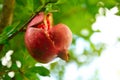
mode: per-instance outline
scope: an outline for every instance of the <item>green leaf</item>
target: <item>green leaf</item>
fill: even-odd
[[[27,78],[30,80],[40,80],[38,76],[37,75],[37,74],[30,72],[32,73],[26,73],[25,76]]]
[[[38,66],[40,67],[33,67],[28,70],[33,73],[37,73],[42,76],[49,76],[50,73],[49,70],[42,66]]]
[[[116,0],[105,0],[101,1],[105,4],[105,7],[109,8],[109,9],[115,6],[117,2]]]
[[[40,0],[33,0],[34,6],[34,11],[36,11],[39,7],[43,5],[42,1]]]
[[[15,75],[15,79],[18,80],[23,80],[22,77],[23,76],[19,73],[16,73]]]
[[[0,34],[0,44],[5,44],[8,39],[9,38],[17,31],[17,27],[18,23],[16,23],[10,26],[8,26],[4,29],[2,34]]]
[[[5,76],[4,74],[3,80],[11,80],[11,79],[8,75],[7,73]]]
[[[16,66],[18,65],[14,63],[16,62],[12,63],[12,65],[10,69],[13,70],[18,70],[20,69]]]

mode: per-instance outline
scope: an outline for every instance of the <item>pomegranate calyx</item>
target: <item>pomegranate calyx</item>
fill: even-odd
[[[62,59],[66,61],[67,63],[69,56],[68,51],[64,50],[61,52],[59,52],[59,54],[57,56]]]

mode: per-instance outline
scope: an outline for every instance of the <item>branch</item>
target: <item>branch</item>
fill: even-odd
[[[48,2],[46,3],[40,8],[38,8],[38,10],[34,13],[36,14],[34,14],[23,24],[21,28],[9,37],[8,40],[12,39],[12,38],[18,34],[20,32],[25,32],[27,30],[25,28],[32,19],[38,14],[40,13],[38,12],[45,11],[46,4],[47,5],[51,2]]]
[[[0,20],[0,32],[1,34],[4,28],[12,23],[13,13],[14,8],[15,0],[3,0],[4,2],[3,1],[3,6]],[[2,50],[3,46],[4,45],[0,45],[0,52]]]
[[[43,6],[38,8],[39,9],[35,12],[36,13],[32,15],[21,27],[21,28],[10,36],[8,37],[7,41],[8,41],[14,37],[20,32],[24,32],[23,31],[25,32],[25,28],[30,21],[40,12],[43,11],[45,11],[46,7],[46,5],[47,5],[51,2],[46,2]],[[4,45],[5,44],[0,44],[0,51],[1,51]],[[4,9],[8,9],[4,11],[8,12],[6,11],[9,9],[5,8],[2,8]],[[4,29],[0,28],[1,30],[0,31],[2,31]],[[5,1],[4,3],[6,4]],[[4,0],[6,1],[8,0]],[[10,4],[10,3],[9,2],[9,4]],[[3,15],[4,15],[4,14],[3,13]],[[1,20],[1,22],[2,22],[2,21]],[[1,24],[0,26],[1,27]]]

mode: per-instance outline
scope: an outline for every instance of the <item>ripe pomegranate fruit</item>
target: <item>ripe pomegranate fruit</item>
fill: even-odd
[[[67,61],[68,59],[68,48],[70,45],[72,41],[72,33],[70,29],[64,24],[61,23],[54,26],[53,27],[53,23],[52,14],[50,13],[46,14],[43,12],[41,12],[35,16],[29,23],[27,27],[27,29],[25,35],[25,43],[28,50],[30,54],[33,58],[39,62],[43,63],[47,63],[54,59],[54,58],[59,57],[62,59]]]

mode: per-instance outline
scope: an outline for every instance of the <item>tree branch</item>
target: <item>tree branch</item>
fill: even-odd
[[[46,3],[41,7],[43,8],[38,8],[38,10],[34,13],[36,14],[31,15],[31,17],[22,25],[21,29],[20,29],[9,37],[8,40],[12,39],[12,38],[18,34],[20,32],[25,32],[27,30],[25,28],[32,19],[38,14],[40,13],[38,12],[45,11],[46,4],[47,5],[51,2],[48,2]]]
[[[15,0],[3,0],[3,6],[0,20],[0,32],[1,34],[4,28],[12,23],[13,13],[14,8]],[[2,50],[3,46],[4,45],[0,45],[0,52]]]
[[[41,11],[45,11],[46,8],[46,5],[47,5],[52,2],[47,2],[41,8],[38,8],[38,10],[35,12],[35,14],[33,15],[24,23],[20,29],[10,36],[9,37],[7,40],[9,40],[16,36],[19,32],[22,32],[26,30],[24,29],[28,23],[29,23],[36,15],[39,14],[39,12],[41,12]],[[0,33],[1,32],[7,23],[7,25],[10,25],[11,24],[11,22],[8,22],[6,23],[4,22],[5,23],[4,26],[3,25],[0,25]],[[0,52],[2,50],[2,48],[4,46],[4,44],[0,44]],[[8,8],[5,8],[3,7],[3,9],[6,9],[6,10],[2,10],[7,12]],[[9,20],[12,20],[12,18],[9,18]],[[6,0],[4,1],[5,4],[6,5],[5,1],[8,1]],[[14,1],[14,0],[9,0],[9,1]],[[12,8],[12,12],[13,12],[13,8]],[[7,16],[5,14],[2,15]],[[1,18],[1,22],[2,22],[2,18]],[[11,5],[10,3],[7,3]],[[11,14],[12,15],[13,13]],[[6,19],[7,22],[7,19]],[[2,27],[4,27],[2,28]],[[6,13],[7,14],[7,13]],[[5,20],[4,20],[5,21]]]

